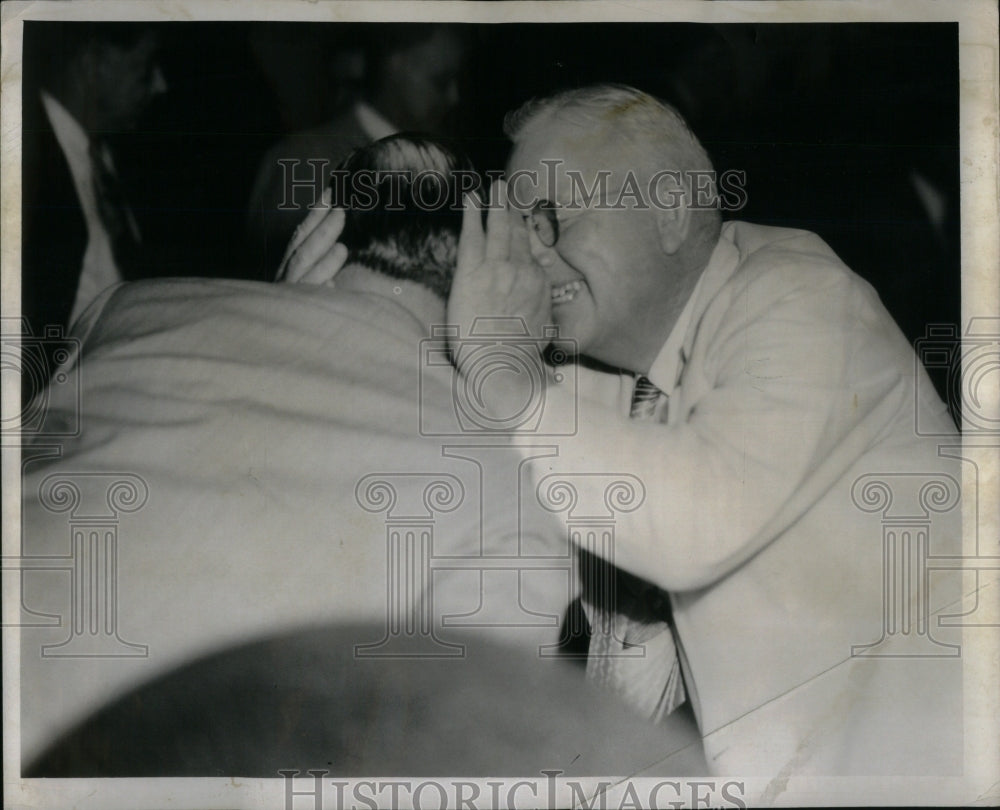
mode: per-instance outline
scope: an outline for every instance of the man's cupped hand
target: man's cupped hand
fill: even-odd
[[[524,330],[535,339],[541,337],[543,328],[551,323],[551,300],[548,282],[543,274],[533,265],[527,252],[525,235],[512,229],[507,197],[507,183],[498,179],[491,187],[491,204],[488,211],[485,232],[482,225],[481,204],[473,195],[465,195],[462,228],[458,251],[457,266],[448,303],[447,315],[449,326],[458,327],[460,338],[468,337],[476,318],[489,318],[495,328],[505,321],[512,334],[524,334]],[[518,250],[518,236],[524,244],[524,250]]]
[[[331,207],[331,190],[326,188],[319,204],[313,208],[296,230],[286,250],[276,277],[277,282],[298,283],[320,285],[331,284],[345,263],[348,255],[347,247],[337,241],[343,230],[346,216],[343,208]]]

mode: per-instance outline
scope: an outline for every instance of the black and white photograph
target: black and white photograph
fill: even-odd
[[[984,805],[1000,802],[1000,488],[1000,239],[997,8],[994,2],[380,2],[56,0],[2,5],[2,374],[4,806],[15,808],[555,808]]]

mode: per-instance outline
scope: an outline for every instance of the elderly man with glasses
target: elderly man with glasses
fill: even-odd
[[[531,460],[541,488],[556,479],[571,481],[580,508],[608,512],[602,473],[631,473],[642,482],[646,497],[639,507],[615,512],[613,543],[581,538],[583,565],[583,603],[592,630],[587,672],[651,720],[670,723],[672,710],[687,697],[697,718],[709,764],[716,772],[766,776],[944,773],[962,766],[962,676],[957,638],[948,638],[941,613],[958,613],[953,580],[927,571],[929,556],[960,552],[959,473],[926,433],[956,441],[954,425],[904,337],[870,286],[846,267],[820,238],[808,232],[720,220],[708,155],[676,110],[643,92],[623,86],[595,86],[532,101],[505,121],[513,145],[505,182],[496,182],[485,231],[476,205],[468,203],[448,312],[458,346],[478,316],[515,318],[534,336],[553,324],[602,370],[580,375],[574,390],[552,378],[544,391],[528,391],[526,374],[484,383],[483,397],[501,416],[535,395],[547,411],[577,425],[553,457]],[[911,531],[883,532],[876,489],[921,526]],[[315,278],[331,268],[294,270],[293,277]],[[311,256],[325,251],[318,226]],[[926,487],[948,492],[932,505]]]

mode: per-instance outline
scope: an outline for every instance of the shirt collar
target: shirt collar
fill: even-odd
[[[738,261],[738,251],[733,243],[731,222],[723,226],[719,239],[686,304],[665,343],[655,359],[647,376],[659,388],[669,394],[677,387],[684,365],[688,359],[698,324],[709,304],[719,290],[736,268]]]
[[[58,142],[67,155],[72,154],[87,160],[90,139],[86,131],[65,107],[51,95],[43,90],[40,94],[43,105]]]
[[[395,126],[370,105],[362,100],[355,105],[354,111],[360,126],[373,141],[395,134],[399,131]]]

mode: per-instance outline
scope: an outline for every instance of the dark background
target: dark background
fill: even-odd
[[[503,114],[535,94],[596,81],[628,82],[678,106],[721,170],[745,170],[748,204],[732,216],[760,223],[805,228],[819,233],[855,271],[872,283],[911,341],[923,335],[927,324],[960,322],[958,91],[958,24],[600,24],[463,25],[471,46],[453,129],[480,169],[503,167],[507,146],[500,130]],[[119,167],[154,259],[149,275],[209,275],[269,279],[275,271],[248,248],[245,211],[253,180],[265,150],[290,132],[326,121],[354,99],[363,71],[358,44],[377,30],[377,24],[343,23],[158,23],[162,64],[169,89],[146,114],[138,131],[118,138]],[[914,190],[914,174],[933,186],[945,203],[945,216],[934,225]],[[25,86],[33,69],[32,44],[42,28],[72,23],[25,23]]]

